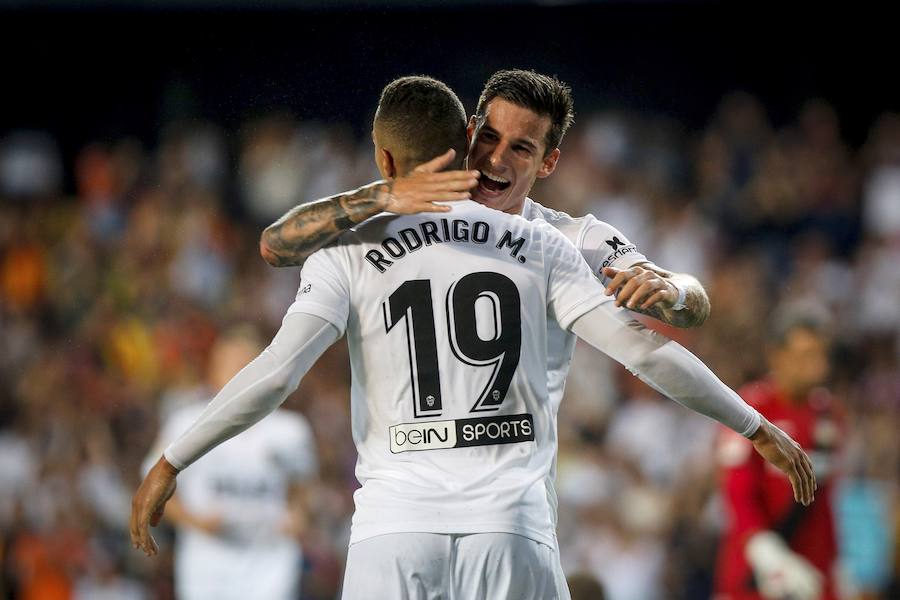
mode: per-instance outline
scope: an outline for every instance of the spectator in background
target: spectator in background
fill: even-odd
[[[723,433],[718,449],[728,524],[719,554],[716,598],[723,600],[837,600],[835,571],[838,552],[831,498],[835,485],[836,455],[841,437],[840,407],[822,387],[829,375],[827,320],[810,306],[789,306],[776,313],[768,357],[770,373],[766,378],[749,384],[740,391],[742,397],[768,419],[794,437],[811,456],[819,485],[816,502],[806,508],[794,508],[789,482],[756,458],[750,446],[728,433]]]
[[[301,549],[298,540],[306,525],[304,486],[316,469],[316,454],[309,425],[303,416],[280,408],[241,438],[221,445],[202,459],[181,479],[177,495],[170,501],[167,515],[177,528],[175,555],[175,585],[177,597],[182,600],[215,600],[257,598],[288,600],[298,596],[302,561]],[[222,335],[211,353],[207,388],[179,395],[189,400],[174,407],[148,460],[153,461],[160,451],[192,424],[203,410],[212,394],[261,351],[262,347],[253,329],[239,328]]]

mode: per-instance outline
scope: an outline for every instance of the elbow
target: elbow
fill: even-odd
[[[679,311],[683,314],[676,313],[671,324],[677,327],[688,329],[702,326],[709,318],[711,306],[707,295],[704,293],[697,298],[696,303],[691,310]]]
[[[281,358],[269,347],[262,353],[273,360],[274,367],[271,375],[265,383],[266,395],[277,400],[279,404],[284,401],[287,397],[297,389],[305,371],[297,371],[297,365],[290,359],[285,360]]]
[[[711,310],[711,305],[708,296],[704,293],[701,298],[692,327],[698,327],[704,324],[708,320]]]
[[[260,255],[270,266],[277,267],[302,266],[307,256],[289,248],[285,248],[283,244],[278,242],[278,234],[273,232],[268,228],[262,232],[260,237],[259,246]],[[277,243],[281,251],[275,249]]]
[[[269,240],[269,230],[265,229],[261,234],[259,242],[259,250],[262,257],[268,264],[274,267],[281,266],[281,261],[279,256],[273,249]]]

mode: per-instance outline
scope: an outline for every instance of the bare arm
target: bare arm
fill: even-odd
[[[330,243],[353,226],[385,210],[394,184],[393,180],[375,182],[355,190],[294,207],[262,232],[260,243],[260,252],[266,262],[275,267],[301,266],[309,255]]]
[[[469,190],[477,184],[478,171],[439,171],[451,163],[456,151],[450,151],[421,165],[405,176],[394,179],[377,181],[354,190],[295,207],[263,231],[260,241],[260,253],[269,265],[277,267],[302,265],[311,254],[335,240],[344,232],[368,218],[385,211],[400,214],[414,214],[422,212],[448,212],[450,208],[435,202],[470,199]]]
[[[630,310],[651,316],[674,327],[685,328],[697,327],[703,324],[710,314],[710,303],[705,290],[698,280],[689,274],[675,273],[664,269],[651,262],[644,262],[623,270],[608,267],[603,270],[604,275],[611,279],[606,289],[607,295],[616,294],[616,306],[624,306]],[[673,308],[679,297],[679,289],[684,291],[683,308],[677,310]]]

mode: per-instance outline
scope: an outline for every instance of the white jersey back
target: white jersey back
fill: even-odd
[[[288,510],[288,493],[290,484],[313,476],[318,468],[312,430],[303,416],[286,410],[277,410],[240,436],[222,443],[179,475],[177,495],[189,513],[204,517],[219,517],[222,522],[222,532],[217,535],[208,535],[190,527],[179,528],[175,551],[175,584],[178,598],[246,598],[250,597],[291,598],[297,593],[302,558],[299,543],[283,533]],[[193,424],[207,406],[203,403],[195,403],[176,410],[165,422],[155,449],[145,462],[145,472],[160,455],[158,450],[176,439]]]
[[[548,319],[567,329],[581,314],[610,299],[575,248],[557,231],[542,221],[532,222],[467,201],[453,204],[452,213],[406,216],[380,215],[341,237],[337,243],[312,255],[304,265],[297,299],[288,312],[304,312],[325,318],[347,334],[352,368],[352,434],[359,453],[356,474],[362,486],[357,492],[351,542],[386,533],[401,532],[471,533],[488,531],[518,533],[552,545],[554,539],[555,505],[552,483],[558,403],[550,401],[547,384],[547,341]]]

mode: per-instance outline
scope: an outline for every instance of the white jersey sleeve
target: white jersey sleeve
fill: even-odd
[[[602,270],[607,267],[626,269],[638,263],[646,262],[648,260],[627,237],[613,226],[589,216],[585,218],[586,222],[580,234],[577,246],[595,274],[605,282],[609,279],[604,276]]]
[[[625,366],[643,381],[661,393],[694,411],[710,417],[746,437],[755,433],[760,424],[760,415],[714,375],[699,359],[677,343],[648,329],[630,317],[625,309],[607,305],[585,313],[572,327],[575,334]]]
[[[548,273],[548,313],[552,319],[558,322],[563,329],[568,329],[577,318],[601,304],[614,301],[613,297],[605,295],[603,287],[574,247],[564,235],[554,228],[545,224],[544,229],[545,241],[544,252]]]
[[[562,233],[581,253],[593,272],[606,284],[606,280],[601,270],[606,267],[625,269],[648,260],[623,233],[608,223],[599,220],[590,214],[579,217],[573,217],[563,212],[550,209],[528,198],[523,209],[523,216],[530,220],[543,220]]]
[[[290,314],[285,317],[281,328],[269,346],[255,359],[230,380],[209,404],[194,424],[164,451],[166,460],[181,471],[216,446],[242,432],[276,409],[297,386],[302,377],[328,347],[338,339],[337,330],[319,317],[302,314]]]
[[[341,251],[341,246],[335,245],[317,251],[306,260],[302,269],[300,283],[294,303],[288,309],[288,314],[301,313],[314,315],[329,322],[343,335],[346,329],[350,304],[350,286],[346,265],[339,255]]]

